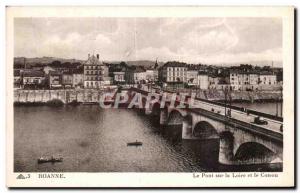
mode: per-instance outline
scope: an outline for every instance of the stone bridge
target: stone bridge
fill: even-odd
[[[132,88],[129,93],[132,99],[137,94],[143,98],[143,102],[145,113],[157,117],[161,125],[170,126],[176,126],[181,128],[181,135],[183,140],[200,140],[215,139],[219,140],[219,162],[223,164],[234,165],[273,163],[282,163],[283,154],[283,137],[282,133],[276,129],[272,129],[248,122],[248,119],[240,120],[233,117],[226,116],[220,111],[213,111],[206,108],[201,108],[201,104],[192,108],[179,108],[171,105],[168,101],[163,107],[160,100],[151,102],[147,105],[145,105],[148,92],[134,88]],[[162,93],[158,93],[159,96],[161,100]],[[275,125],[278,121],[275,121],[271,126]],[[242,116],[251,116],[246,114]],[[279,122],[278,125],[283,125]],[[168,127],[167,128],[172,129],[172,127]],[[152,95],[156,95],[153,92]]]

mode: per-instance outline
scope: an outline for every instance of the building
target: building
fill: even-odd
[[[171,85],[177,84],[181,84],[187,81],[187,67],[185,63],[175,62],[166,62],[159,70],[159,77],[160,81]]]
[[[64,72],[62,75],[62,84],[64,88],[72,88],[73,86],[73,74],[69,72]]]
[[[277,78],[276,74],[274,74],[270,72],[261,72],[258,77],[258,83],[259,81],[258,88],[260,90],[280,90],[282,87],[278,81],[277,83]]]
[[[109,76],[112,77],[112,80],[114,84],[133,84],[134,82],[134,70],[135,68],[131,66],[129,66],[124,62],[120,62],[122,63],[114,64],[110,64],[109,67]]]
[[[49,66],[45,66],[43,69],[44,73],[48,75],[50,71],[55,71],[55,69]]]
[[[157,82],[159,78],[158,65],[157,59],[155,63],[155,64],[148,69],[146,69],[146,78],[147,82]]]
[[[81,73],[74,73],[73,75],[73,79],[72,84],[73,82],[73,88],[83,88],[84,82],[84,75]]]
[[[146,83],[147,76],[146,69],[145,71],[144,67],[140,66],[137,66],[134,71],[134,83],[137,84],[142,83]]]
[[[103,78],[103,85],[106,86],[111,85],[113,81],[112,78],[113,77],[105,76]]]
[[[209,89],[217,89],[218,87],[219,81],[219,77],[211,75],[208,76],[209,85]]]
[[[44,67],[44,65],[39,63],[37,64],[32,66],[31,69],[38,71],[43,71]]]
[[[242,91],[247,90],[254,90],[257,88],[258,82],[258,77],[256,73],[252,72],[247,72],[237,71],[233,71],[235,72],[230,72],[230,82],[231,90],[238,90]]]
[[[21,88],[22,84],[21,74],[20,70],[14,70],[14,88],[16,89]]]
[[[48,84],[49,88],[61,88],[62,86],[62,73],[58,71],[49,71],[48,78]]]
[[[22,83],[23,81],[23,87],[26,88],[39,88],[44,86],[45,82],[45,76],[43,71],[39,71],[31,70],[26,69],[23,73],[23,78]]]
[[[259,90],[270,90],[274,89],[278,86],[277,81],[277,79],[276,75],[269,72],[250,71],[246,72],[236,71],[234,71],[230,73],[230,86],[232,90],[248,91]]]
[[[105,78],[109,77],[109,69],[108,65],[104,64],[102,67],[103,73],[103,78],[104,78],[107,77]]]
[[[147,82],[157,82],[158,80],[158,70],[156,69],[154,69],[150,68],[152,69],[147,69],[146,72],[146,78]]]
[[[113,72],[113,80],[114,84],[125,84],[125,72],[121,71],[119,72]]]
[[[258,77],[259,77],[258,80],[260,85],[276,85],[277,83],[277,79],[276,75],[273,74],[268,72],[261,72]]]
[[[84,88],[100,88],[100,87],[102,84],[103,79],[104,75],[104,65],[99,59],[99,54],[97,54],[96,56],[92,55],[91,57],[89,53],[88,55],[88,59],[84,64]]]
[[[189,70],[188,69],[186,73],[187,77],[187,82],[188,86],[194,86],[194,87],[198,85],[199,85],[198,76],[198,70],[194,70],[190,69]]]
[[[209,80],[209,78],[207,73],[203,72],[199,72],[197,76],[197,82],[198,80],[197,86],[198,84],[200,89],[204,89],[205,90],[209,88],[209,83],[210,85]]]

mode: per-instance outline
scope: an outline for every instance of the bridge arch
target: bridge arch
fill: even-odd
[[[223,164],[231,164],[231,163],[233,160],[233,152],[234,140],[234,136],[232,132],[228,131],[224,131],[222,132],[221,132],[219,136],[220,136],[219,145],[219,162]]]
[[[156,116],[160,116],[160,110],[161,112],[160,103],[156,102],[157,103],[152,104],[152,115]]]
[[[169,113],[168,120],[168,125],[182,125],[184,120],[184,116],[177,110],[173,110]]]
[[[165,108],[161,109],[160,112],[160,119],[159,117],[160,121],[159,119],[160,125],[167,125],[168,121],[168,110],[166,106]]]
[[[208,122],[206,121],[201,121],[195,124],[193,131],[193,136],[199,138],[216,138],[218,137],[218,133],[215,127]]]
[[[234,155],[234,160],[238,162],[257,163],[269,163],[271,162],[278,157],[275,152],[274,152],[270,149],[264,145],[260,143],[254,142],[247,142],[242,144],[241,144]]]
[[[188,139],[192,138],[192,130],[193,118],[191,114],[187,114],[187,115],[183,117],[182,135],[183,140],[184,139]]]

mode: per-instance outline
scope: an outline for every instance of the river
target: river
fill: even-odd
[[[161,128],[156,121],[136,110],[132,109],[102,109],[96,105],[82,105],[74,107],[72,106],[56,107],[39,106],[37,107],[14,107],[14,168],[15,172],[190,172],[213,171],[272,171],[275,169],[270,165],[231,167],[220,165],[218,162],[219,140],[214,140],[199,141],[197,140],[189,141],[181,140],[178,133],[172,132],[167,128]],[[63,162],[38,164],[37,159],[41,156],[61,156],[64,158]],[[144,145],[137,147],[127,146],[127,142],[135,141],[136,140],[142,141]]]
[[[270,114],[274,115],[278,114],[278,116],[282,116],[282,111],[281,113],[282,106],[282,102],[278,102],[278,104],[277,104],[273,102],[264,102],[256,103],[244,102],[241,102],[237,103],[232,103],[232,105],[242,107],[249,109],[255,110]]]

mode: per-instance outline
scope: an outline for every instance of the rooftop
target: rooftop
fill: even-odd
[[[83,64],[85,65],[103,65],[103,63],[94,55],[90,56],[89,56],[88,60]]]
[[[264,71],[254,70],[249,71],[235,70],[231,70],[230,73],[233,74],[233,73],[240,74],[250,74],[265,75],[273,75],[273,73],[268,71]]]
[[[44,77],[44,72],[43,71],[31,70],[26,70],[28,71],[24,71],[23,76],[24,77]]]
[[[208,75],[208,73],[203,71],[199,71],[198,74],[199,75]]]
[[[62,73],[58,71],[49,71],[49,75],[56,76],[63,74]]]
[[[141,66],[136,66],[134,71],[137,73],[142,72],[146,72],[145,68]]]
[[[14,70],[14,76],[20,76],[20,70]]]
[[[163,67],[188,67],[186,66],[187,64],[186,63],[171,61],[173,62],[168,62],[163,65]]]

